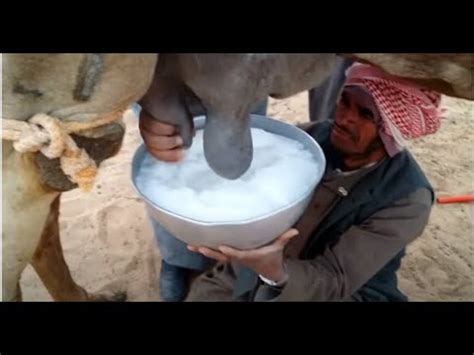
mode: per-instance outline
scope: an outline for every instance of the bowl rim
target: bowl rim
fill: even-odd
[[[178,219],[198,225],[207,227],[214,226],[226,226],[248,224],[267,219],[293,207],[304,201],[320,182],[326,168],[326,160],[324,152],[318,142],[310,135],[307,132],[296,126],[267,116],[257,115],[252,114],[251,117],[252,121],[256,119],[259,120],[269,120],[298,130],[310,139],[318,151],[319,151],[322,163],[322,168],[318,173],[315,184],[311,184],[301,195],[301,196],[292,202],[281,207],[273,211],[260,216],[246,219],[231,221],[209,222],[199,220],[181,215],[159,206],[147,197],[139,188],[136,183],[136,173],[138,156],[149,154],[146,149],[144,143],[141,143],[134,153],[132,161],[131,178],[134,189],[141,198],[147,203],[156,209]],[[199,124],[203,121],[205,121],[205,116],[198,116],[194,118],[194,125]],[[275,134],[277,133],[269,132]],[[289,138],[284,136],[282,137]]]

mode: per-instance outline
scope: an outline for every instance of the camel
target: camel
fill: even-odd
[[[44,54],[3,54],[3,118],[24,121],[38,113],[46,113],[62,121],[79,122],[90,122],[101,116],[124,110],[129,104],[143,96],[152,80],[157,55],[146,55]],[[101,299],[105,297],[90,295],[73,281],[62,254],[58,226],[60,192],[77,187],[61,171],[59,159],[49,159],[41,152],[20,153],[14,149],[13,141],[2,140],[2,164],[3,176],[2,191],[3,223],[2,240],[3,244],[2,281],[3,300],[21,300],[21,292],[18,284],[22,271],[30,262],[55,300],[85,300]],[[71,137],[98,163],[119,151],[125,128],[119,123],[113,123],[93,130],[79,132]]]
[[[80,123],[80,128],[69,135],[78,147],[77,153],[84,149],[97,165],[119,151],[124,130],[118,121],[87,129],[88,125],[104,117],[117,116],[131,104],[137,101],[154,116],[179,125],[187,147],[192,143],[191,105],[203,105],[207,112],[208,120],[205,130],[205,148],[207,162],[218,174],[231,179],[239,177],[249,167],[252,157],[252,146],[248,134],[248,116],[251,105],[267,95],[277,98],[284,98],[318,85],[326,78],[335,61],[336,54],[42,54],[3,54],[3,120],[24,122],[41,114],[46,114],[65,126]],[[47,157],[48,142],[34,151],[20,152],[15,149],[20,143],[4,140],[2,144],[3,191],[3,297],[5,301],[21,300],[19,280],[26,265],[30,262],[55,301],[124,300],[124,295],[92,295],[74,282],[63,256],[58,225],[61,192],[75,188],[82,183],[62,171],[62,158]],[[473,56],[466,54],[341,54],[379,67],[416,84],[435,89],[446,95],[474,100],[472,88]],[[33,120],[41,131],[45,130],[47,123]]]

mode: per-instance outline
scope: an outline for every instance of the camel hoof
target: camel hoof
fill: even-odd
[[[127,299],[127,293],[125,292],[117,292],[111,295],[102,294],[96,295],[91,295],[89,296],[89,300],[95,302],[125,302]]]

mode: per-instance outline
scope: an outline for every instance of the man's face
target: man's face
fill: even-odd
[[[331,142],[335,148],[343,153],[351,155],[361,155],[368,154],[376,149],[381,147],[382,144],[378,135],[378,128],[375,122],[378,112],[370,95],[360,88],[354,88],[345,88],[337,105],[335,116],[335,123],[330,136]]]

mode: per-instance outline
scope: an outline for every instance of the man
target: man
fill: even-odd
[[[159,281],[161,299],[165,301],[176,302],[182,301],[186,297],[191,279],[213,265],[215,261],[202,255],[189,251],[186,245],[169,233],[154,220],[150,218],[153,227],[154,233],[162,258]],[[334,111],[336,101],[345,79],[345,71],[352,62],[347,59],[339,58],[331,75],[322,85],[309,91],[310,117],[312,121],[319,121],[326,120],[330,117],[328,113]],[[136,114],[141,117],[140,130],[149,151],[154,154],[157,147],[159,152],[162,147],[155,146],[155,142],[153,129],[155,121],[145,112],[141,115],[138,105],[134,107]],[[193,116],[203,115],[205,111],[199,102],[190,95],[186,103]],[[266,115],[268,100],[266,99],[258,103],[253,110],[252,114]],[[166,152],[160,159],[167,160],[171,159]],[[180,139],[176,138],[180,144]]]
[[[351,68],[336,110],[334,122],[320,122],[305,128],[321,145],[327,158],[327,167],[322,181],[315,191],[312,201],[296,226],[279,237],[271,244],[255,250],[242,251],[223,246],[215,250],[199,246],[188,246],[191,250],[219,261],[213,269],[195,280],[188,299],[192,301],[220,300],[255,301],[401,301],[408,299],[398,290],[396,274],[406,245],[422,233],[427,223],[433,201],[433,191],[425,176],[413,158],[404,148],[404,140],[435,132],[439,127],[438,107],[440,95],[408,85],[375,68],[364,65],[356,65]],[[173,127],[167,126],[168,132],[172,136]],[[178,160],[180,148],[173,153]]]

